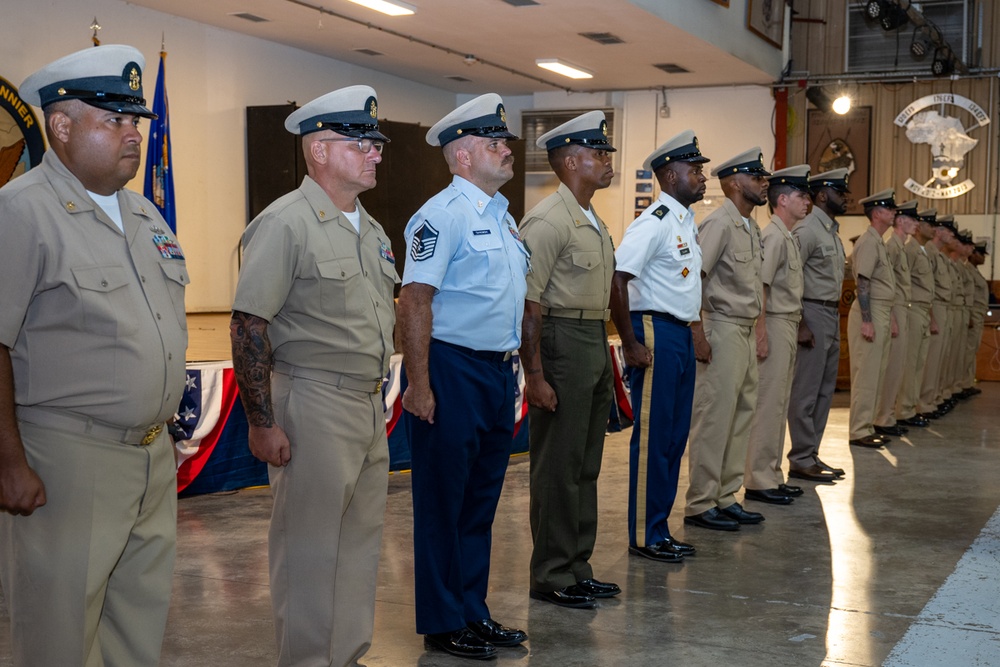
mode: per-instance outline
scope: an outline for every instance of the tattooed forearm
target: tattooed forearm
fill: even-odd
[[[859,275],[857,279],[857,286],[858,300],[863,322],[872,322],[871,303],[871,282],[869,278]]]
[[[520,356],[523,370],[526,375],[537,374],[542,372],[540,356],[541,322],[541,305],[537,302],[526,300],[525,305],[525,311],[522,322],[522,344],[520,348]]]
[[[274,421],[270,383],[272,356],[271,344],[267,334],[268,322],[262,318],[234,310],[230,326],[234,371],[243,405],[250,425],[265,427],[274,426]]]

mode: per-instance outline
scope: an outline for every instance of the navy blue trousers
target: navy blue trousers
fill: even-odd
[[[653,364],[646,369],[628,368],[634,420],[630,448],[628,522],[630,546],[644,547],[671,537],[667,521],[676,497],[681,459],[685,450],[691,419],[696,370],[690,328],[657,316],[636,311],[630,314],[636,338],[653,352]]]
[[[404,412],[405,427],[411,447],[414,530],[414,564],[416,631],[420,634],[444,633],[465,627],[466,623],[490,617],[486,601],[490,562],[492,525],[512,447],[515,389],[510,360],[480,358],[454,346],[432,340],[429,353],[430,383],[437,402],[433,425]]]

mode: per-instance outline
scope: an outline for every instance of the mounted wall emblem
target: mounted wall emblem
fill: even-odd
[[[0,186],[40,164],[45,150],[43,135],[39,121],[30,105],[19,97],[17,88],[4,79],[0,77]]]
[[[928,144],[932,153],[932,171],[930,179],[922,183],[910,178],[903,184],[908,190],[920,196],[932,199],[949,199],[965,194],[975,187],[975,183],[969,179],[953,184],[960,170],[964,167],[965,155],[978,144],[978,139],[968,136],[971,132],[990,123],[990,119],[985,111],[974,102],[960,95],[948,94],[933,94],[921,98],[908,105],[895,119],[895,125],[906,128],[906,136],[913,144]],[[966,128],[960,118],[943,114],[948,105],[963,109],[972,116],[973,124]],[[927,110],[935,105],[938,109]]]

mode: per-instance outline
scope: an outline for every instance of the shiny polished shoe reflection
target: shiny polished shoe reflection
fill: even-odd
[[[728,531],[738,531],[740,525],[738,521],[724,514],[717,508],[714,507],[699,514],[684,517],[685,524],[697,526],[713,530]]]
[[[588,593],[578,585],[574,585],[553,591],[541,591],[533,590],[529,591],[529,597],[532,599],[553,604],[558,606],[579,609],[590,609],[596,607],[596,600],[594,595]]]
[[[803,495],[803,491],[802,487],[791,485],[786,484],[782,483],[784,484],[779,484],[778,489],[779,492],[790,497],[798,497]]]
[[[781,492],[777,487],[773,489],[766,489],[760,490],[746,489],[744,495],[745,499],[772,504],[783,505],[789,505],[793,503],[793,498]]]
[[[789,470],[788,477],[793,478],[828,483],[832,483],[836,481],[837,477],[834,473],[816,464],[803,468],[793,468]]]
[[[577,582],[576,586],[585,593],[596,598],[608,598],[613,597],[621,593],[621,589],[617,584],[609,582],[602,582],[595,579],[591,578],[582,580]]]
[[[762,523],[766,518],[762,514],[745,510],[738,502],[720,509],[723,514],[743,525],[752,525]]]
[[[661,542],[643,547],[633,546],[628,546],[628,552],[633,555],[664,563],[681,563],[684,559],[684,555],[671,545],[665,545]]]
[[[836,467],[831,466],[827,464],[817,457],[815,457],[815,461],[817,466],[826,471],[834,474],[838,478],[842,477],[847,473],[844,469]]]
[[[483,641],[498,647],[509,647],[518,645],[527,639],[527,634],[521,630],[506,627],[491,618],[487,618],[467,624],[467,628]]]
[[[452,632],[424,635],[424,647],[429,650],[438,649],[459,657],[471,659],[484,660],[495,658],[497,654],[496,648],[483,640],[466,627]]]

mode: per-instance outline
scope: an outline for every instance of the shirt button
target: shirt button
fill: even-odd
[[[158,320],[162,319],[160,313],[158,313],[157,312],[156,317]]]
[[[168,360],[172,360],[172,353],[168,353]]]
[[[107,287],[108,285],[108,284],[107,280],[102,280],[101,282],[101,286],[103,287]]]
[[[140,276],[142,282],[145,283],[146,281],[146,277],[144,276]]]

